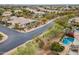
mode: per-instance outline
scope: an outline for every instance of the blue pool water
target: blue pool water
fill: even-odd
[[[64,45],[68,45],[73,42],[74,42],[74,38],[70,37],[64,37],[62,42],[63,42]]]

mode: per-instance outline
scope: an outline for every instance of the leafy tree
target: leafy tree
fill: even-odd
[[[4,9],[2,8],[0,8],[0,17],[4,11]]]
[[[19,27],[20,27],[18,23],[16,23],[14,27],[14,29],[19,29]]]
[[[0,34],[0,40],[2,40],[3,36],[4,35]]]
[[[61,45],[57,42],[53,42],[55,43],[52,43],[50,48],[52,51],[61,52],[64,50],[64,46]]]

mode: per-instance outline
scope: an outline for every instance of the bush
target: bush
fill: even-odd
[[[53,44],[52,42],[50,49],[53,51],[58,52],[62,52],[64,50],[64,46],[60,45],[58,42],[54,42]]]
[[[3,36],[4,35],[0,34],[0,40],[2,40]]]
[[[26,44],[22,46],[17,48],[17,52],[16,50],[13,54],[20,55],[32,55],[36,53],[34,52],[36,52],[38,48],[37,44],[30,42],[28,43],[26,43]]]

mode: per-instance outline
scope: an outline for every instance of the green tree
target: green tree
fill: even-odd
[[[14,27],[14,29],[19,29],[19,27],[20,27],[18,23],[16,23]]]
[[[52,51],[61,52],[64,50],[64,46],[61,45],[57,42],[53,42],[55,43],[52,43],[50,48]]]
[[[4,35],[0,34],[0,40],[2,40],[3,36]]]
[[[2,8],[0,8],[0,17],[4,11],[4,9]]]

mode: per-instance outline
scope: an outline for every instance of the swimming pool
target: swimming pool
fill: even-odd
[[[70,37],[64,37],[62,42],[64,45],[68,45],[73,42],[74,42],[74,38]]]

